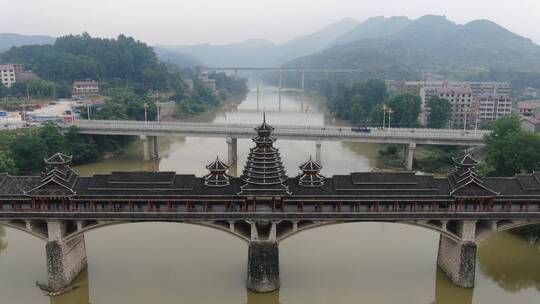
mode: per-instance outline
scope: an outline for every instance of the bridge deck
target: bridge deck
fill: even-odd
[[[484,131],[472,131],[437,129],[416,129],[408,128],[372,129],[368,132],[355,132],[349,127],[332,127],[289,125],[277,125],[273,135],[281,139],[296,140],[312,140],[383,143],[398,143],[405,144],[412,143],[432,145],[481,145],[484,136],[490,132]],[[173,136],[216,137],[252,138],[255,134],[252,125],[244,124],[189,123],[169,122],[115,121],[77,121],[72,124],[64,124],[60,126],[65,129],[75,125],[81,134],[121,135]]]

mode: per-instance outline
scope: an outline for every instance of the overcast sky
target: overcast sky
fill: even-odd
[[[414,19],[426,14],[446,15],[450,20],[462,24],[475,19],[489,19],[521,35],[540,43],[540,0],[368,0],[152,0],[92,0],[88,1],[70,0],[0,0],[0,8],[3,12],[0,22],[0,32],[9,32],[25,34],[41,34],[55,36],[86,31],[93,36],[113,37],[123,33],[152,44],[171,44],[226,43],[239,41],[251,38],[264,38],[276,42],[284,41],[299,35],[307,34],[327,24],[349,17],[362,21],[373,16],[387,16],[404,15]]]

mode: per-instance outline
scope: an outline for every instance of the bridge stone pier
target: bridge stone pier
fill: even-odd
[[[322,145],[321,141],[316,141],[316,162],[320,164],[322,164],[321,159],[321,149]]]
[[[415,152],[416,147],[416,143],[410,143],[404,145],[404,165],[406,169],[410,171],[413,170],[414,150]]]
[[[437,264],[452,281],[456,285],[461,287],[470,288],[474,287],[475,277],[475,270],[477,246],[475,239],[476,222],[472,221],[464,221],[459,222],[459,226],[461,236],[461,240],[454,240],[442,234],[440,236],[438,253],[437,258]]]
[[[234,164],[237,162],[238,156],[238,139],[234,137],[230,137],[226,139],[226,140],[228,148],[228,163],[229,165]]]
[[[140,137],[143,143],[143,161],[150,161],[159,158],[159,148],[158,143],[157,136],[153,136],[141,135]]]
[[[65,222],[52,220],[47,222],[48,236],[48,240],[46,244],[46,252],[48,280],[49,287],[53,290],[61,290],[70,285],[73,281],[87,266],[87,261],[84,235],[77,236],[68,241],[63,240],[66,233]]]

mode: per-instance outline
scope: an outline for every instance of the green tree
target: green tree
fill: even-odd
[[[17,174],[18,172],[17,167],[14,160],[6,153],[4,151],[0,151],[0,173],[1,173]]]
[[[9,148],[10,156],[11,154],[20,173],[25,174],[39,172],[44,169],[44,159],[48,157],[48,149],[45,141],[40,137],[29,135],[23,135],[18,137]]]
[[[487,175],[494,176],[510,176],[521,173],[528,173],[540,169],[540,135],[521,128],[520,121],[516,115],[511,117],[502,118],[491,124],[492,133],[485,137],[484,141],[486,148],[485,164],[482,168],[482,172]]]
[[[1,83],[0,84],[0,98],[2,98],[9,95],[10,93],[9,89],[6,87]]]
[[[397,96],[387,101],[386,104],[393,112],[387,119],[390,119],[392,127],[416,127],[419,125],[418,118],[420,113],[420,109],[421,103],[420,97],[406,94]]]
[[[433,96],[428,100],[427,105],[430,109],[427,122],[427,128],[444,128],[447,124],[451,117],[451,107],[450,103],[447,99],[441,98],[437,96]]]
[[[44,141],[47,153],[49,156],[59,152],[70,154],[70,148],[65,136],[61,133],[57,126],[52,124],[46,124],[40,128],[39,131],[38,137]]]
[[[69,143],[70,150],[73,157],[73,164],[80,164],[91,161],[96,160],[99,156],[99,152],[97,146],[93,140],[91,136],[87,136],[79,134],[77,128],[73,126],[69,128],[69,129],[65,137],[67,142]]]

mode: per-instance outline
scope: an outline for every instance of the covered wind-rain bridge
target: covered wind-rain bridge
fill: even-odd
[[[521,226],[540,223],[540,173],[522,176],[499,178],[483,178],[475,172],[477,161],[467,155],[455,159],[456,168],[445,177],[418,175],[412,172],[394,173],[354,173],[326,178],[320,174],[321,165],[311,159],[300,166],[301,172],[297,177],[287,177],[278,149],[273,146],[272,127],[264,121],[256,130],[255,147],[251,148],[241,177],[232,177],[227,172],[228,166],[218,159],[207,166],[209,174],[203,177],[167,172],[116,172],[83,177],[70,168],[71,157],[59,153],[46,160],[48,169],[39,176],[13,176],[0,173],[0,224],[25,231],[46,241],[48,284],[52,290],[63,290],[87,266],[84,233],[101,227],[123,223],[158,221],[187,223],[208,226],[231,234],[249,243],[247,286],[252,291],[267,292],[279,288],[279,242],[300,232],[317,227],[343,223],[372,221],[400,223],[420,226],[440,233],[437,264],[457,286],[474,287],[475,261],[477,242],[497,232]]]

